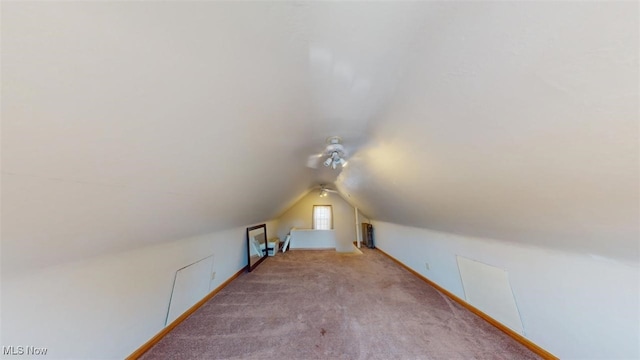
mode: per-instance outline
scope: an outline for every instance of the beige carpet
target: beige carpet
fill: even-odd
[[[345,256],[332,251],[309,251],[295,250],[269,258],[253,272],[243,274],[181,324],[144,355],[143,359],[497,359],[537,359],[536,355],[495,328],[449,299],[375,250],[363,249],[363,256]]]

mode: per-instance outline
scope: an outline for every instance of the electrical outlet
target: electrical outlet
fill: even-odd
[[[211,276],[211,280],[214,280],[216,275],[216,272],[212,272]]]
[[[425,263],[426,269],[426,270],[430,270],[430,266],[428,262]]]

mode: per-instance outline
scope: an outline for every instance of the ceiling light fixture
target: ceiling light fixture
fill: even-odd
[[[317,169],[321,163],[326,167],[330,167],[336,169],[340,166],[344,167],[347,162],[346,158],[348,153],[342,143],[342,138],[338,136],[332,136],[326,139],[326,143],[327,145],[322,153],[308,156],[307,161],[307,167]]]
[[[339,166],[343,166],[346,164],[346,160],[343,158],[344,152],[341,145],[337,144],[331,144],[330,146],[335,146],[329,154],[328,158],[324,161],[324,165],[327,167],[331,166],[334,170]]]
[[[337,191],[335,190],[326,188],[326,185],[322,184],[320,184],[320,186],[319,191],[320,189],[319,196],[322,197],[326,197],[330,194],[328,193],[337,193]]]

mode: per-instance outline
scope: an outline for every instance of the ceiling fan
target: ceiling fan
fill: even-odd
[[[323,165],[335,169],[339,166],[343,167],[348,163],[345,159],[346,153],[343,145],[342,144],[342,138],[338,136],[332,136],[326,139],[327,146],[322,153],[310,156],[307,162],[307,166],[311,168],[318,168],[319,165],[322,158],[326,158],[322,163]]]
[[[327,193],[338,193],[338,191],[336,190],[327,188],[325,184],[320,184],[320,188],[319,189],[320,191],[319,196],[321,197],[325,197],[329,194]]]

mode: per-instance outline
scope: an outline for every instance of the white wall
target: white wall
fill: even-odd
[[[301,230],[297,229],[291,231],[290,249],[335,249],[338,251],[345,251],[338,248],[338,244],[336,241],[336,235],[334,230]],[[348,244],[352,250],[353,246]]]
[[[640,216],[640,144],[638,137],[640,22],[638,1],[421,1],[413,2],[384,2],[383,6],[391,5],[377,23],[392,24],[394,33],[418,19],[417,31],[393,39],[396,45],[410,44],[403,53],[397,46],[386,50],[405,64],[388,65],[370,79],[377,89],[380,75],[397,72],[398,85],[386,87],[391,95],[368,124],[366,144],[355,153],[334,184],[349,201],[377,220],[469,236],[500,240],[572,252],[588,253],[637,262],[640,257],[638,220]],[[354,76],[360,75],[365,63],[343,60],[355,52],[337,45],[325,45],[328,75],[338,59],[354,66]],[[347,24],[359,24],[368,17],[366,2]],[[409,15],[393,22],[393,11],[405,5]],[[332,38],[363,45],[351,35]],[[354,88],[354,81],[343,81],[345,91]],[[337,98],[342,88],[330,88]]]
[[[64,359],[111,358],[124,358],[152,337],[164,327],[175,270],[213,253],[216,277],[210,285],[213,290],[247,264],[245,231],[242,227],[139,249],[120,254],[98,257],[45,269],[38,272],[2,280],[2,345],[48,347],[48,358]],[[267,228],[270,235],[276,228],[276,221],[267,222]]]
[[[613,358],[636,359],[640,357],[639,340],[639,270],[637,264],[619,262],[595,256],[587,256],[484,239],[473,238],[382,222],[374,221],[376,246],[399,260],[416,271],[463,299],[464,294],[456,261],[456,254],[507,270],[515,298],[522,320],[525,337],[562,359]],[[429,262],[431,270],[426,270],[425,262]]]
[[[319,197],[319,191],[311,191],[290,208],[281,215],[278,220],[278,235],[282,241],[286,235],[290,230],[292,226],[301,229],[311,229],[313,226],[312,221],[313,205],[331,205],[333,210],[333,225],[337,241],[343,240],[356,241],[355,220],[355,215],[354,208],[336,193],[330,193],[325,197]]]
[[[313,176],[303,164],[308,155],[323,148],[324,138],[314,141],[309,112],[308,61],[299,56],[308,52],[308,41],[282,41],[304,24],[291,18],[300,11],[286,4],[214,2],[48,2],[2,2],[2,45],[2,261],[3,271],[17,272],[58,265],[218,231],[276,217],[299,194],[307,190]],[[239,194],[251,201],[239,201]]]

